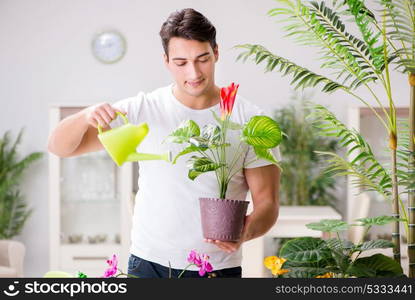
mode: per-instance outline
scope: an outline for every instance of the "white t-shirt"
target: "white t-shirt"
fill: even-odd
[[[219,197],[219,189],[216,177],[214,172],[203,173],[193,181],[187,177],[188,169],[186,165],[187,159],[196,153],[190,153],[179,158],[175,165],[162,161],[145,161],[139,162],[138,192],[136,196],[131,237],[131,245],[130,252],[139,257],[159,264],[168,267],[170,262],[171,267],[175,269],[183,269],[188,265],[187,258],[189,252],[193,249],[200,253],[205,253],[209,255],[212,266],[215,270],[240,266],[242,257],[241,248],[235,252],[230,254],[221,250],[215,245],[204,242],[202,232],[200,216],[199,197]],[[181,103],[172,93],[172,84],[149,93],[140,92],[137,96],[118,101],[113,106],[126,111],[130,123],[135,124],[146,122],[150,129],[147,136],[138,147],[137,151],[141,153],[163,153],[169,150],[173,151],[173,156],[181,151],[188,144],[162,143],[165,138],[175,130],[183,120],[191,119],[197,123],[201,129],[207,124],[216,124],[211,111],[214,110],[220,117],[220,104],[200,110],[190,108]],[[232,114],[231,120],[240,124],[246,123],[252,116],[265,114],[259,108],[237,95]],[[228,186],[226,198],[230,199],[245,200],[248,188],[242,169],[233,177]],[[226,148],[228,163],[234,157],[232,153],[238,148],[240,131],[228,130],[228,140],[232,145]],[[242,143],[243,154],[236,164],[239,168],[256,158],[252,148]],[[245,167],[250,168],[269,165],[270,161],[258,160]],[[111,127],[116,127],[123,124],[121,117],[111,122]],[[274,148],[273,152],[276,158],[280,160],[279,148]],[[193,265],[187,270],[198,270]]]

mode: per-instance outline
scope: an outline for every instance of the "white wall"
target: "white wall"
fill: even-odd
[[[170,78],[161,61],[162,49],[158,34],[161,25],[170,12],[191,6],[206,15],[218,29],[217,37],[220,48],[220,60],[217,66],[217,84],[226,85],[233,81],[240,83],[239,93],[269,111],[287,103],[290,92],[289,80],[276,73],[263,74],[262,68],[250,63],[243,64],[235,61],[238,51],[230,49],[238,43],[260,43],[275,52],[317,71],[319,64],[312,49],[295,45],[287,39],[272,18],[266,16],[267,11],[275,6],[273,0],[173,0],[169,1],[155,0],[150,1],[82,0],[65,1],[61,0],[0,0],[0,100],[1,106],[0,135],[10,128],[15,136],[23,125],[26,129],[20,150],[22,154],[37,151],[46,151],[48,132],[48,108],[51,103],[110,102],[134,95],[140,90],[147,91],[169,83]],[[26,276],[41,276],[48,268],[48,181],[47,156],[31,167],[22,183],[22,190],[34,211],[19,239],[27,245]],[[122,32],[127,39],[128,51],[123,60],[113,65],[103,65],[92,56],[90,48],[92,35],[105,28],[113,28]],[[322,104],[329,104],[343,121],[346,116],[346,105],[358,105],[356,101],[340,92],[330,95],[316,93],[315,100]],[[397,100],[404,104],[408,98],[406,78],[401,77],[400,83],[394,76]]]

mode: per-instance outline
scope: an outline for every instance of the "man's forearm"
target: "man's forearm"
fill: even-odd
[[[265,234],[275,223],[278,217],[279,205],[277,201],[260,203],[254,209],[251,214],[247,216],[246,222],[244,230],[243,241],[248,241],[255,238],[259,237]]]
[[[85,118],[84,110],[79,112],[68,117],[61,121],[57,127],[52,131],[49,137],[48,146],[48,150],[57,155],[61,156],[65,156],[69,155],[74,151],[75,151],[81,142],[83,137],[85,133],[88,129],[88,124]]]

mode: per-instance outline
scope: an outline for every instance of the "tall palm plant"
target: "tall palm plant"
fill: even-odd
[[[335,78],[320,75],[289,60],[272,53],[262,46],[253,44],[238,45],[237,48],[244,49],[237,58],[245,60],[252,56],[256,64],[266,61],[266,71],[277,71],[293,77],[291,84],[298,88],[321,86],[322,91],[327,92],[342,91],[357,99],[370,108],[388,133],[391,152],[391,193],[393,216],[400,218],[399,201],[397,159],[397,118],[390,77],[390,66],[394,65],[398,71],[408,75],[411,90],[410,113],[410,168],[415,169],[414,154],[414,134],[415,60],[415,0],[379,0],[381,15],[380,19],[365,5],[364,0],[352,0],[332,1],[332,7],[325,6],[326,1],[276,0],[279,4],[278,8],[270,10],[268,14],[272,17],[277,17],[288,24],[283,28],[289,35],[302,45],[319,47],[322,61],[321,68],[332,70]],[[415,212],[414,193],[411,189],[409,198],[408,219],[405,219],[408,230],[409,277],[415,277]],[[394,258],[400,263],[400,239],[399,222],[395,222],[392,237],[394,244]],[[359,31],[359,37],[350,34],[341,18],[343,12],[352,17]],[[381,114],[358,93],[359,87],[366,89],[381,109]],[[383,89],[383,94],[375,93],[374,85],[380,85]],[[385,99],[387,104],[383,105]]]

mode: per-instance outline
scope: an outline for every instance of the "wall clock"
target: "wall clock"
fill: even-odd
[[[117,31],[112,30],[110,31],[105,31],[98,34],[93,38],[92,43],[92,50],[93,54],[97,59],[103,63],[109,64],[117,62],[122,59],[126,52],[127,45],[125,39],[121,33]]]

